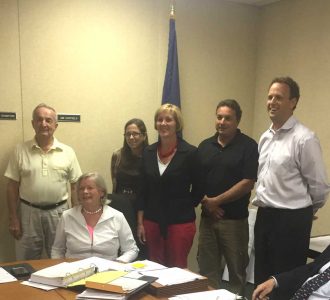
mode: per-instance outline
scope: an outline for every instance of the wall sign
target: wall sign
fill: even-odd
[[[58,114],[58,122],[80,122],[80,115],[78,114]]]
[[[16,120],[16,113],[14,112],[0,112],[0,120]]]

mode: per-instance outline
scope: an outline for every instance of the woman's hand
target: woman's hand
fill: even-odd
[[[145,232],[143,224],[138,224],[137,227],[137,234],[139,241],[143,244],[145,244],[146,240]]]

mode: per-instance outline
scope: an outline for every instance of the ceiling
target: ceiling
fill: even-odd
[[[259,6],[259,7],[267,5],[275,2],[279,2],[281,0],[225,0],[227,1],[239,3],[251,5],[255,6]]]

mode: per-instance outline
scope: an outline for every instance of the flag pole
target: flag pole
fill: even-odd
[[[175,19],[175,13],[174,0],[172,0],[170,6],[170,19]]]
[[[169,35],[168,48],[168,53],[166,69],[164,82],[163,89],[162,100],[162,104],[167,103],[175,104],[176,106],[181,107],[180,94],[179,75],[178,60],[177,45],[175,25],[175,4],[174,0],[171,0],[170,5]]]

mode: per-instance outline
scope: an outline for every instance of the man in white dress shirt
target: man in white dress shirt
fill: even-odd
[[[256,187],[256,195],[252,203],[259,207],[255,225],[255,283],[259,284],[267,280],[269,276],[290,270],[306,263],[307,254],[313,217],[317,210],[324,205],[330,187],[328,181],[319,141],[315,133],[304,126],[293,116],[293,112],[297,105],[300,95],[298,84],[291,77],[280,77],[273,80],[270,85],[267,102],[267,110],[272,123],[269,129],[261,136],[259,144],[259,158],[258,179]]]

